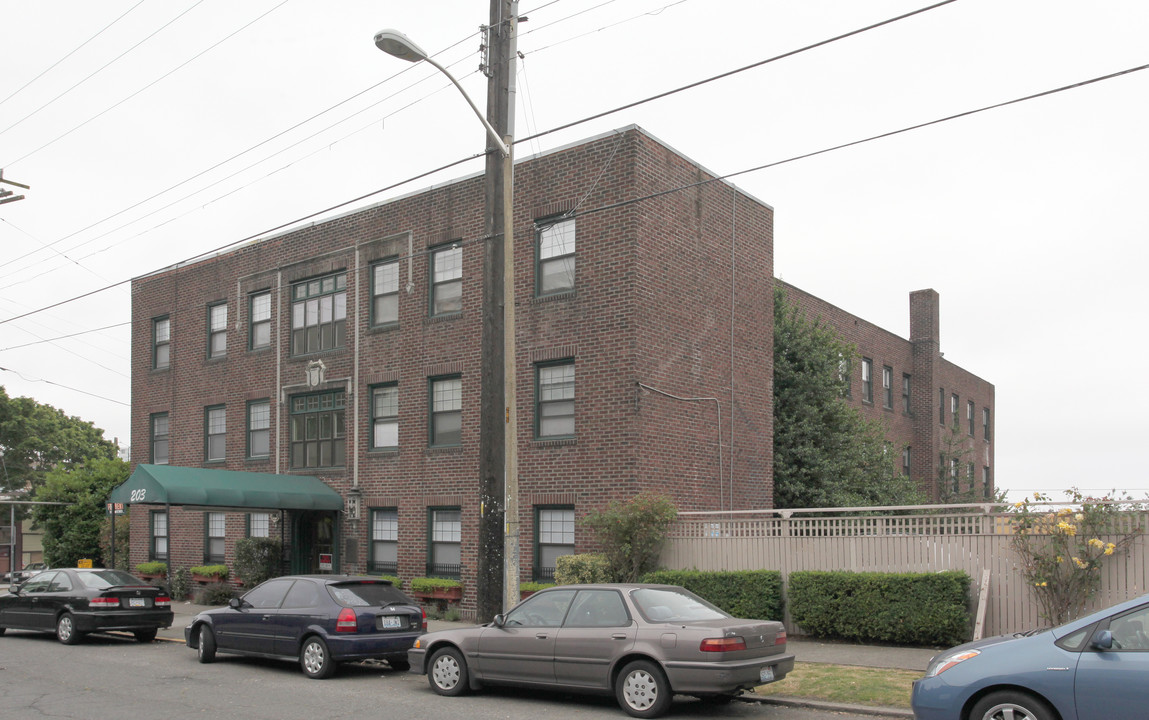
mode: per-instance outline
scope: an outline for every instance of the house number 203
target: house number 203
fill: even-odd
[[[132,490],[130,494],[130,498],[129,502],[133,503],[142,502],[145,498],[146,492],[146,488],[142,489],[138,489]]]

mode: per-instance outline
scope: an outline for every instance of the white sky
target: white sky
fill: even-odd
[[[371,38],[384,26],[400,29],[446,63],[483,108],[486,82],[478,73],[478,26],[488,19],[488,0],[246,0],[135,0],[0,2],[0,163],[6,178],[33,186],[25,200],[0,206],[0,321],[86,293],[266,230],[483,150],[483,131],[455,90],[427,64],[411,66],[377,51]],[[1016,496],[1035,489],[1149,492],[1138,429],[1149,398],[1145,383],[1123,384],[1145,345],[1146,190],[1149,185],[1149,75],[1146,71],[738,177],[734,183],[776,209],[775,275],[906,338],[909,293],[930,286],[940,293],[945,357],[996,385],[996,483]],[[1149,63],[1149,4],[1139,0],[958,0],[943,7],[689,91],[517,145],[521,157],[634,123],[719,175],[731,173]],[[925,7],[929,2],[832,0],[522,0],[516,136],[521,138]],[[30,396],[88,420],[128,444],[130,403],[129,284],[0,326],[0,380],[10,396]],[[482,169],[479,160],[359,203],[364,205]],[[14,349],[18,345],[116,324],[115,329]],[[75,50],[126,11],[124,19]]]

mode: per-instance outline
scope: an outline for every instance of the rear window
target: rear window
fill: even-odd
[[[642,614],[649,622],[669,622],[702,621],[732,617],[699,597],[682,588],[643,588],[633,591],[631,597]]]
[[[390,584],[367,582],[357,582],[329,585],[328,590],[335,602],[346,607],[363,607],[382,606],[390,604],[411,604],[411,600],[399,589]]]
[[[81,581],[87,588],[96,589],[101,589],[109,587],[133,585],[147,585],[143,581],[125,572],[114,570],[99,570],[88,572],[78,572],[77,574]]]

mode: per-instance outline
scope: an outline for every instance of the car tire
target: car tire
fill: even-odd
[[[393,670],[404,672],[410,671],[410,663],[405,657],[403,658],[395,657],[397,658],[388,658],[388,663]]]
[[[616,699],[622,709],[632,717],[645,718],[652,718],[660,716],[666,712],[672,700],[672,690],[661,669],[653,661],[637,660],[626,665],[616,679],[615,688]]]
[[[325,642],[319,636],[312,636],[305,640],[301,649],[299,658],[302,671],[311,679],[325,679],[332,676],[336,667],[336,663],[331,657],[329,650]]]
[[[985,696],[974,705],[969,716],[970,720],[1055,720],[1056,715],[1047,703],[1033,695],[1016,691],[998,691]]]
[[[6,627],[0,627],[0,636],[4,635],[5,631],[6,631]]]
[[[468,691],[468,670],[464,659],[460,651],[453,647],[445,647],[436,651],[431,655],[427,669],[428,680],[431,688],[435,693],[445,696],[460,696]]]
[[[71,613],[65,612],[57,619],[56,628],[56,635],[58,640],[65,645],[74,645],[80,642],[82,638],[82,634],[76,630],[74,617]]]
[[[216,655],[216,643],[213,632],[209,626],[201,625],[199,631],[199,637],[197,647],[197,658],[200,663],[210,663],[214,662]]]
[[[157,629],[149,629],[145,630],[139,630],[132,632],[136,640],[141,643],[150,643],[154,641],[158,633]]]

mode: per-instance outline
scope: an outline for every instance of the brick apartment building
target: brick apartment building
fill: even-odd
[[[809,320],[818,319],[837,330],[842,339],[856,348],[857,356],[850,365],[849,399],[869,419],[884,422],[890,443],[901,452],[902,471],[917,481],[934,501],[969,501],[993,497],[993,457],[994,385],[943,358],[940,348],[940,304],[938,292],[928,289],[909,293],[910,339],[904,339],[778,279],[786,293],[787,301],[797,306]]]
[[[175,568],[230,561],[236,540],[247,534],[283,536],[292,572],[327,570],[455,577],[472,589],[477,555],[483,177],[472,176],[133,280],[133,473],[132,563],[164,558]],[[635,126],[516,162],[514,223],[521,547],[522,579],[549,579],[556,556],[587,545],[576,516],[647,489],[669,493],[683,510],[769,508],[772,494],[772,209],[725,182],[705,182],[714,176]],[[322,489],[305,489],[301,503],[253,498],[267,483],[293,487],[319,477]],[[338,510],[325,508],[334,494]]]

